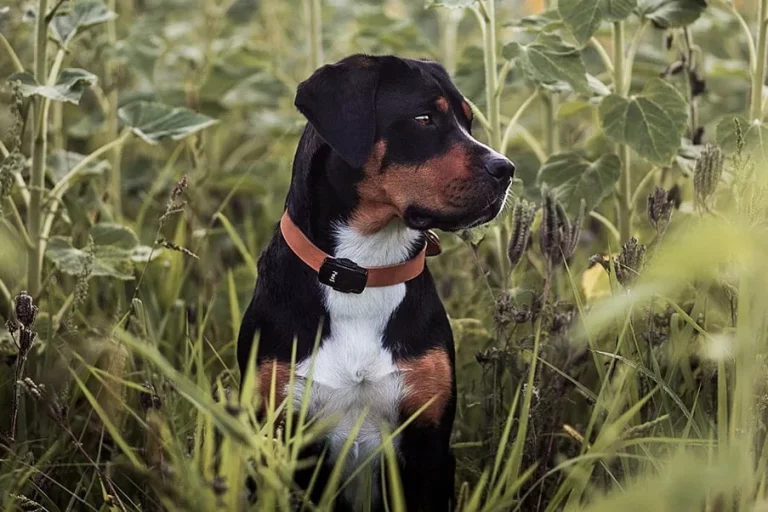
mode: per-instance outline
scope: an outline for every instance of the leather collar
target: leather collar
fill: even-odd
[[[313,244],[293,221],[286,210],[280,220],[280,229],[283,237],[289,247],[299,259],[316,272],[321,283],[330,286],[337,291],[345,293],[361,293],[367,287],[383,287],[404,283],[418,277],[424,270],[426,257],[440,254],[441,250],[439,239],[432,231],[427,231],[425,245],[415,257],[401,264],[369,268],[361,267],[348,259],[332,257]]]

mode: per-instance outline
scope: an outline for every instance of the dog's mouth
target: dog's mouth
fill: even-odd
[[[493,220],[501,213],[506,201],[508,189],[504,193],[479,207],[475,205],[463,211],[447,213],[435,211],[417,206],[409,206],[404,213],[404,220],[407,226],[413,229],[423,231],[430,229],[438,229],[450,232],[474,228]]]

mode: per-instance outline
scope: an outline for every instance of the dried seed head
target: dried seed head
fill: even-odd
[[[745,146],[745,140],[744,133],[742,129],[741,124],[738,118],[734,117],[735,130],[736,138],[736,150],[737,148],[736,154],[739,156],[743,155],[743,151]]]
[[[518,264],[527,249],[532,225],[536,209],[534,205],[523,199],[519,199],[515,205],[513,212],[513,222],[512,233],[508,243],[507,253],[513,269]]]
[[[162,406],[162,402],[159,396],[156,394],[154,386],[148,383],[145,383],[141,386],[146,390],[141,392],[140,391],[139,400],[140,408],[145,413],[151,409],[160,409]]]
[[[614,262],[617,280],[625,287],[632,283],[642,270],[646,250],[646,246],[638,243],[637,238],[633,237],[624,244],[621,252]]]
[[[45,390],[45,386],[43,384],[37,385],[31,378],[27,377],[18,382],[24,390],[33,400],[38,401],[42,399],[44,395]]]
[[[569,241],[568,246],[563,248],[563,254],[565,259],[568,260],[572,257],[574,253],[581,236],[583,221],[586,214],[586,203],[583,198],[580,202],[580,207],[576,219],[570,227],[570,232],[568,237]]]
[[[22,92],[20,81],[15,80],[10,83],[10,97],[7,103],[11,108],[11,112],[14,118],[12,123],[7,132],[8,148],[12,153],[19,150],[23,134],[24,122],[23,108],[24,98]]]
[[[656,187],[653,193],[648,196],[648,216],[650,222],[657,230],[670,222],[674,206],[674,202],[669,196],[667,191],[660,187]]]
[[[28,328],[32,326],[35,320],[38,310],[37,306],[34,305],[32,297],[25,291],[21,291],[15,298],[15,316],[19,323]]]
[[[0,200],[10,195],[11,193],[14,182],[14,174],[18,173],[22,175],[25,165],[25,157],[17,150],[11,153],[0,162]],[[2,208],[2,204],[0,201],[0,208]]]
[[[155,243],[166,248],[174,251],[179,252],[188,256],[198,259],[198,256],[190,250],[164,238],[159,238]]]
[[[177,182],[172,191],[171,196],[171,203],[175,202],[180,196],[184,193],[188,186],[188,179],[186,175],[183,175],[179,181]]]
[[[542,191],[542,216],[539,234],[540,248],[543,256],[550,260],[554,260],[556,253],[560,247],[561,235],[557,203],[552,192],[548,189],[544,188]]]
[[[581,200],[579,212],[574,223],[572,224],[564,208],[556,199],[551,191],[543,189],[542,194],[543,198],[542,203],[542,221],[540,229],[540,245],[542,253],[552,264],[557,264],[572,257],[581,235],[583,221],[586,211],[586,202]]]
[[[722,175],[724,160],[724,155],[720,149],[716,146],[708,144],[704,149],[696,162],[694,174],[694,190],[699,200],[703,203],[713,194]]]

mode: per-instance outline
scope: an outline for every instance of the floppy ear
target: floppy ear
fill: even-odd
[[[379,75],[378,66],[370,57],[350,57],[337,63],[323,66],[316,71],[306,80],[299,84],[295,101],[295,106],[308,120],[325,142],[349,164],[355,168],[360,168],[364,164],[373,148],[376,128],[375,119],[375,99]]]

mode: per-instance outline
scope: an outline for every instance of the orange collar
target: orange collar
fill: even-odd
[[[361,293],[367,287],[383,287],[404,283],[418,277],[424,270],[426,257],[440,254],[441,248],[437,235],[430,231],[426,232],[426,242],[423,249],[413,258],[403,263],[387,266],[364,268],[345,258],[335,258],[329,255],[313,244],[294,222],[286,211],[281,218],[280,225],[281,232],[288,246],[301,260],[318,274],[318,280],[323,284],[330,286],[337,291],[345,293]]]

